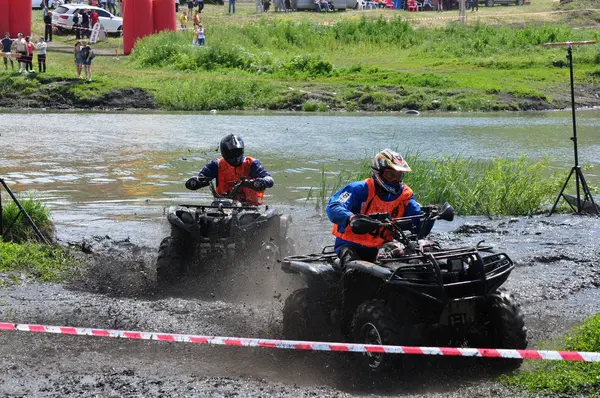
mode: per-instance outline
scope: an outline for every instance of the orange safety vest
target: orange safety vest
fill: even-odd
[[[412,189],[405,184],[403,191],[398,198],[389,202],[381,200],[376,193],[375,184],[372,178],[367,178],[365,181],[368,187],[368,197],[361,209],[360,214],[367,215],[375,213],[388,213],[394,218],[401,217],[404,215],[405,209],[413,195]],[[343,233],[338,231],[338,225],[334,224],[332,234],[344,240],[358,244],[366,247],[377,248],[381,247],[384,243],[393,240],[390,234],[378,230],[368,234],[354,234],[348,225]]]
[[[255,159],[246,156],[241,165],[237,167],[231,166],[224,158],[220,158],[218,162],[218,171],[216,192],[220,195],[228,195],[236,184],[240,181],[242,177],[250,177],[251,167]],[[264,202],[264,191],[257,192],[248,187],[241,187],[238,191],[234,199],[252,205],[262,205]]]

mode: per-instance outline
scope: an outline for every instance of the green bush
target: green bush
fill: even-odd
[[[2,218],[4,230],[8,230],[1,238],[6,242],[15,242],[19,243],[23,242],[39,240],[35,232],[24,215],[13,201],[3,191],[2,196]],[[22,206],[29,215],[41,232],[45,235],[47,239],[51,240],[54,235],[54,226],[48,208],[41,202],[31,196],[17,195],[17,197]]]
[[[530,361],[524,365],[524,370],[516,375],[506,376],[501,379],[504,383],[515,388],[523,389],[535,393],[564,396],[577,394],[581,396],[600,396],[600,363],[584,363],[556,361]],[[600,352],[600,313],[585,320],[582,326],[574,328],[572,332],[559,343],[556,349],[561,350],[592,352]]]
[[[61,247],[48,245],[30,243],[22,244],[3,242],[0,241],[0,273],[15,272],[19,273],[24,272],[29,275],[44,281],[53,282],[59,282],[78,266]]]

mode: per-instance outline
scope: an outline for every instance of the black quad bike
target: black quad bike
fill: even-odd
[[[208,205],[185,204],[168,207],[167,218],[171,226],[171,235],[161,240],[156,267],[158,283],[176,280],[178,276],[200,270],[205,263],[215,261],[238,265],[242,263],[255,264],[254,260],[272,267],[285,256],[291,254],[293,245],[291,239],[287,237],[288,229],[292,217],[284,216],[268,206],[258,206],[246,205],[234,199],[242,184],[241,180],[234,187],[229,195],[218,195],[211,181],[209,186],[215,199]]]
[[[374,214],[353,220],[350,225],[354,233],[380,233],[385,230],[392,234],[394,241],[386,243],[373,263],[361,260],[349,261],[343,270],[332,247],[325,247],[320,254],[291,256],[284,259],[282,267],[285,272],[301,274],[308,287],[294,291],[287,299],[283,311],[283,330],[286,339],[315,341],[331,338],[332,332],[340,338],[362,344],[421,346],[468,346],[480,348],[524,349],[528,346],[523,313],[514,298],[500,288],[515,267],[511,259],[504,253],[492,253],[492,248],[481,246],[445,249],[435,242],[424,240],[431,230],[436,219],[451,221],[454,217],[454,210],[447,203],[443,206],[426,206],[422,216],[391,219],[388,214]],[[392,362],[392,356],[376,353],[366,353],[363,362],[370,371],[377,371],[387,368]],[[520,366],[520,361],[511,359],[495,360],[504,369]],[[420,229],[415,227],[414,218],[420,219]]]

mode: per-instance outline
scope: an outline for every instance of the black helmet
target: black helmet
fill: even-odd
[[[220,143],[220,151],[223,158],[232,166],[236,167],[241,165],[243,160],[244,152],[244,144],[242,139],[239,135],[230,134],[224,137],[223,137]]]

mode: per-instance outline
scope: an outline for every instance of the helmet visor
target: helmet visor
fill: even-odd
[[[225,159],[227,162],[233,166],[239,166],[242,162],[243,155],[245,150],[236,148],[237,149],[232,149],[228,151],[227,152],[227,156]]]
[[[389,168],[384,170],[382,174],[382,178],[385,182],[394,183],[401,183],[403,182],[404,172],[391,169],[390,170]]]

